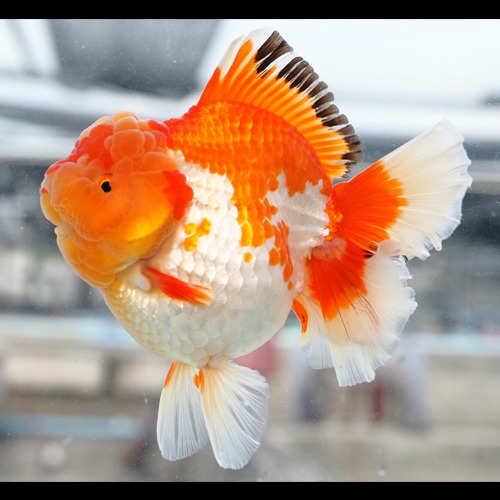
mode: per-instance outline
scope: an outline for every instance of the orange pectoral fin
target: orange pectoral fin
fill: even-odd
[[[188,283],[168,274],[163,273],[152,267],[145,267],[145,274],[155,288],[161,289],[166,295],[173,299],[189,302],[195,305],[207,305],[212,299],[211,294],[209,289],[205,287]]]

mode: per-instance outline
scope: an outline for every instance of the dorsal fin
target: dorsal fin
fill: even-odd
[[[232,101],[245,103],[265,109],[283,118],[301,132],[315,150],[326,172],[331,178],[345,176],[350,166],[361,159],[361,147],[359,139],[346,118],[333,103],[334,97],[325,83],[319,80],[318,76],[308,62],[295,54],[292,48],[281,36],[278,32],[266,27],[252,32],[246,37],[241,37],[233,41],[206,86],[199,100],[199,106],[219,101]]]

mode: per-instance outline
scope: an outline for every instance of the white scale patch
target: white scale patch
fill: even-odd
[[[185,161],[181,154],[177,152],[175,159],[194,191],[193,204],[175,231],[145,264],[184,281],[209,288],[212,294],[212,301],[206,306],[175,300],[158,290],[147,291],[141,269],[144,263],[137,263],[122,274],[120,285],[105,293],[108,306],[119,317],[127,317],[126,328],[145,347],[165,357],[197,366],[212,365],[243,355],[254,350],[270,338],[281,328],[290,311],[297,289],[289,290],[284,280],[282,267],[269,265],[269,251],[274,245],[274,238],[270,238],[260,247],[240,247],[241,230],[237,220],[238,212],[232,201],[233,187],[227,178]],[[321,186],[316,186],[305,194],[297,194],[291,200],[283,187],[268,195],[270,202],[279,208],[272,223],[284,220],[290,229],[291,254],[294,264],[293,282],[302,282],[304,258],[312,247],[320,243],[326,227],[325,199],[319,192]],[[209,233],[200,237],[194,250],[187,250],[184,245],[186,238],[185,228],[188,223],[200,224],[204,218],[210,221]],[[247,252],[252,254],[250,261],[244,261]],[[285,186],[284,178],[280,178],[280,186]]]

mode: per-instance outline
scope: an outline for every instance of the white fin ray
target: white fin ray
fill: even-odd
[[[410,277],[403,259],[391,257],[385,250],[392,242],[384,242],[373,256],[367,260],[364,282],[366,292],[353,302],[349,308],[341,310],[332,320],[324,321],[321,307],[315,300],[305,295],[299,295],[297,299],[308,313],[308,327],[300,339],[301,347],[306,351],[311,367],[317,369],[333,367],[340,386],[349,386],[359,383],[373,381],[376,369],[387,361],[394,346],[408,319],[416,307],[413,289],[407,286],[406,282]]]
[[[182,363],[172,363],[171,367],[161,394],[159,406],[157,425],[157,437],[160,450],[163,457],[172,461],[183,459],[197,452],[207,444],[209,439],[202,411],[200,394],[192,378],[199,372],[196,368]]]
[[[445,118],[430,130],[414,138],[383,158],[384,167],[391,177],[400,180],[408,205],[401,208],[402,213],[395,225],[388,230],[390,238],[400,243],[397,250],[400,255],[404,255],[409,259],[417,257],[423,260],[428,257],[431,249],[441,250],[441,242],[452,234],[460,222],[462,201],[467,188],[471,185],[472,179],[467,172],[470,161],[463,147],[464,138],[456,127]]]
[[[255,47],[259,47],[270,37],[274,30],[270,27],[262,27],[251,32],[246,36],[241,36],[232,41],[220,61],[218,66],[221,71],[221,78],[225,77],[231,67],[234,63],[234,61],[242,45],[244,45],[247,41],[251,40]],[[243,61],[239,65],[243,67],[254,58],[254,52],[250,52]],[[235,79],[238,74],[236,73]]]
[[[202,398],[202,407],[212,447],[217,461],[222,468],[239,469],[246,465],[260,445],[261,440],[265,430],[268,412],[269,387],[264,378],[257,371],[231,363],[213,368],[208,366],[201,370],[203,376],[200,382],[200,390]]]

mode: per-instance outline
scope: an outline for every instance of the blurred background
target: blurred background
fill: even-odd
[[[500,180],[500,20],[123,19],[1,19],[0,24],[0,348],[0,481],[500,481]],[[300,329],[293,315],[271,342],[241,362],[258,367],[271,383],[270,419],[263,443],[249,465],[240,471],[221,470],[208,447],[193,457],[172,464],[160,458],[155,435],[157,404],[168,364],[136,344],[108,312],[100,295],[74,275],[57,251],[53,227],[41,214],[38,190],[47,166],[69,154],[79,133],[99,117],[128,109],[143,118],[165,119],[182,115],[195,101],[232,39],[265,25],[274,27],[314,68],[335,94],[337,107],[346,114],[364,145],[364,160],[354,169],[355,173],[445,117],[460,127],[471,162],[472,185],[464,199],[462,224],[426,262],[410,261],[409,266],[419,307],[406,326],[399,347],[386,367],[379,369],[374,383],[339,389],[333,371],[311,371],[296,344]]]

